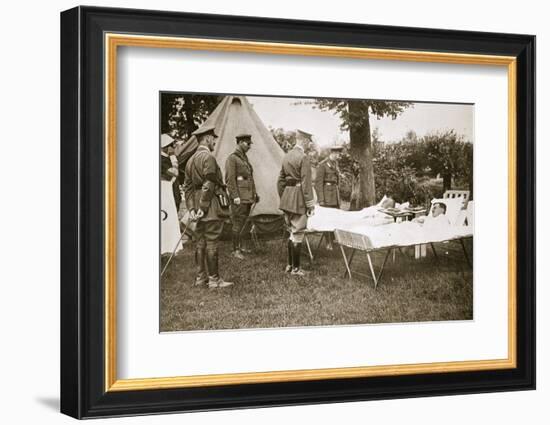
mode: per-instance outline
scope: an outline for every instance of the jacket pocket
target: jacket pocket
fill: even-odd
[[[249,180],[237,180],[237,188],[239,196],[242,202],[243,201],[249,201],[253,200],[252,182]]]

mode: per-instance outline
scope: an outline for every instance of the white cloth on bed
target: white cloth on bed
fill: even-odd
[[[432,242],[439,242],[473,235],[473,230],[472,226],[456,226],[450,225],[445,219],[444,215],[442,219],[435,218],[428,221],[428,225],[410,221],[399,223],[393,223],[374,227],[361,225],[356,223],[352,223],[339,229],[368,237],[370,248],[380,248],[394,246],[407,246]]]
[[[348,211],[332,208],[316,206],[315,213],[308,221],[308,231],[315,231],[330,232],[348,225],[351,223],[367,226],[377,226],[393,222],[391,217],[378,211],[379,206],[371,206],[358,211]]]

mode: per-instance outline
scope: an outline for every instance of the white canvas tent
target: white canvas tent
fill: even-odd
[[[226,96],[202,125],[213,125],[219,137],[216,144],[214,154],[225,176],[225,163],[228,157],[236,148],[236,135],[243,133],[251,134],[253,143],[251,148],[247,155],[254,169],[254,178],[256,187],[260,200],[251,213],[251,216],[270,215],[281,215],[282,213],[279,209],[279,199],[277,191],[277,180],[281,167],[284,152],[275,140],[270,132],[265,126],[245,96]],[[195,151],[197,142],[194,135],[184,145],[181,153]]]

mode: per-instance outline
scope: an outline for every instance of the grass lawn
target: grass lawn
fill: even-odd
[[[220,246],[220,271],[225,280],[235,281],[235,286],[222,289],[193,286],[194,272],[194,245],[190,243],[173,259],[161,281],[160,296],[160,328],[162,332],[171,331],[330,325],[453,320],[471,320],[473,316],[472,270],[467,266],[459,242],[453,242],[434,244],[440,259],[435,261],[430,249],[426,258],[416,261],[411,251],[405,251],[406,256],[396,253],[395,263],[390,255],[381,281],[375,291],[371,279],[359,277],[353,279],[343,278],[344,267],[338,244],[332,252],[321,247],[313,264],[310,268],[304,252],[302,261],[309,272],[305,278],[293,277],[284,273],[286,262],[286,247],[281,240],[265,242],[262,248],[241,262],[230,256],[230,242],[222,242]],[[367,273],[368,265],[365,254],[357,253],[354,262],[354,268]],[[382,265],[384,253],[375,253],[373,257],[376,270]],[[469,239],[466,244],[471,259],[472,247]]]

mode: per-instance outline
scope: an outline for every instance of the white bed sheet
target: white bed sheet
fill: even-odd
[[[473,236],[473,226],[455,226],[451,225],[443,226],[428,226],[413,222],[392,223],[381,226],[370,226],[355,222],[356,223],[349,223],[338,228],[340,230],[362,235],[367,237],[370,243],[369,248],[375,249],[394,246],[406,246],[434,242],[438,242],[465,237],[469,237]]]
[[[308,231],[327,232],[331,232],[337,229],[354,224],[358,226],[377,226],[394,222],[392,217],[378,211],[379,206],[371,206],[358,211],[347,211],[339,209],[316,206],[314,215],[308,219]]]

